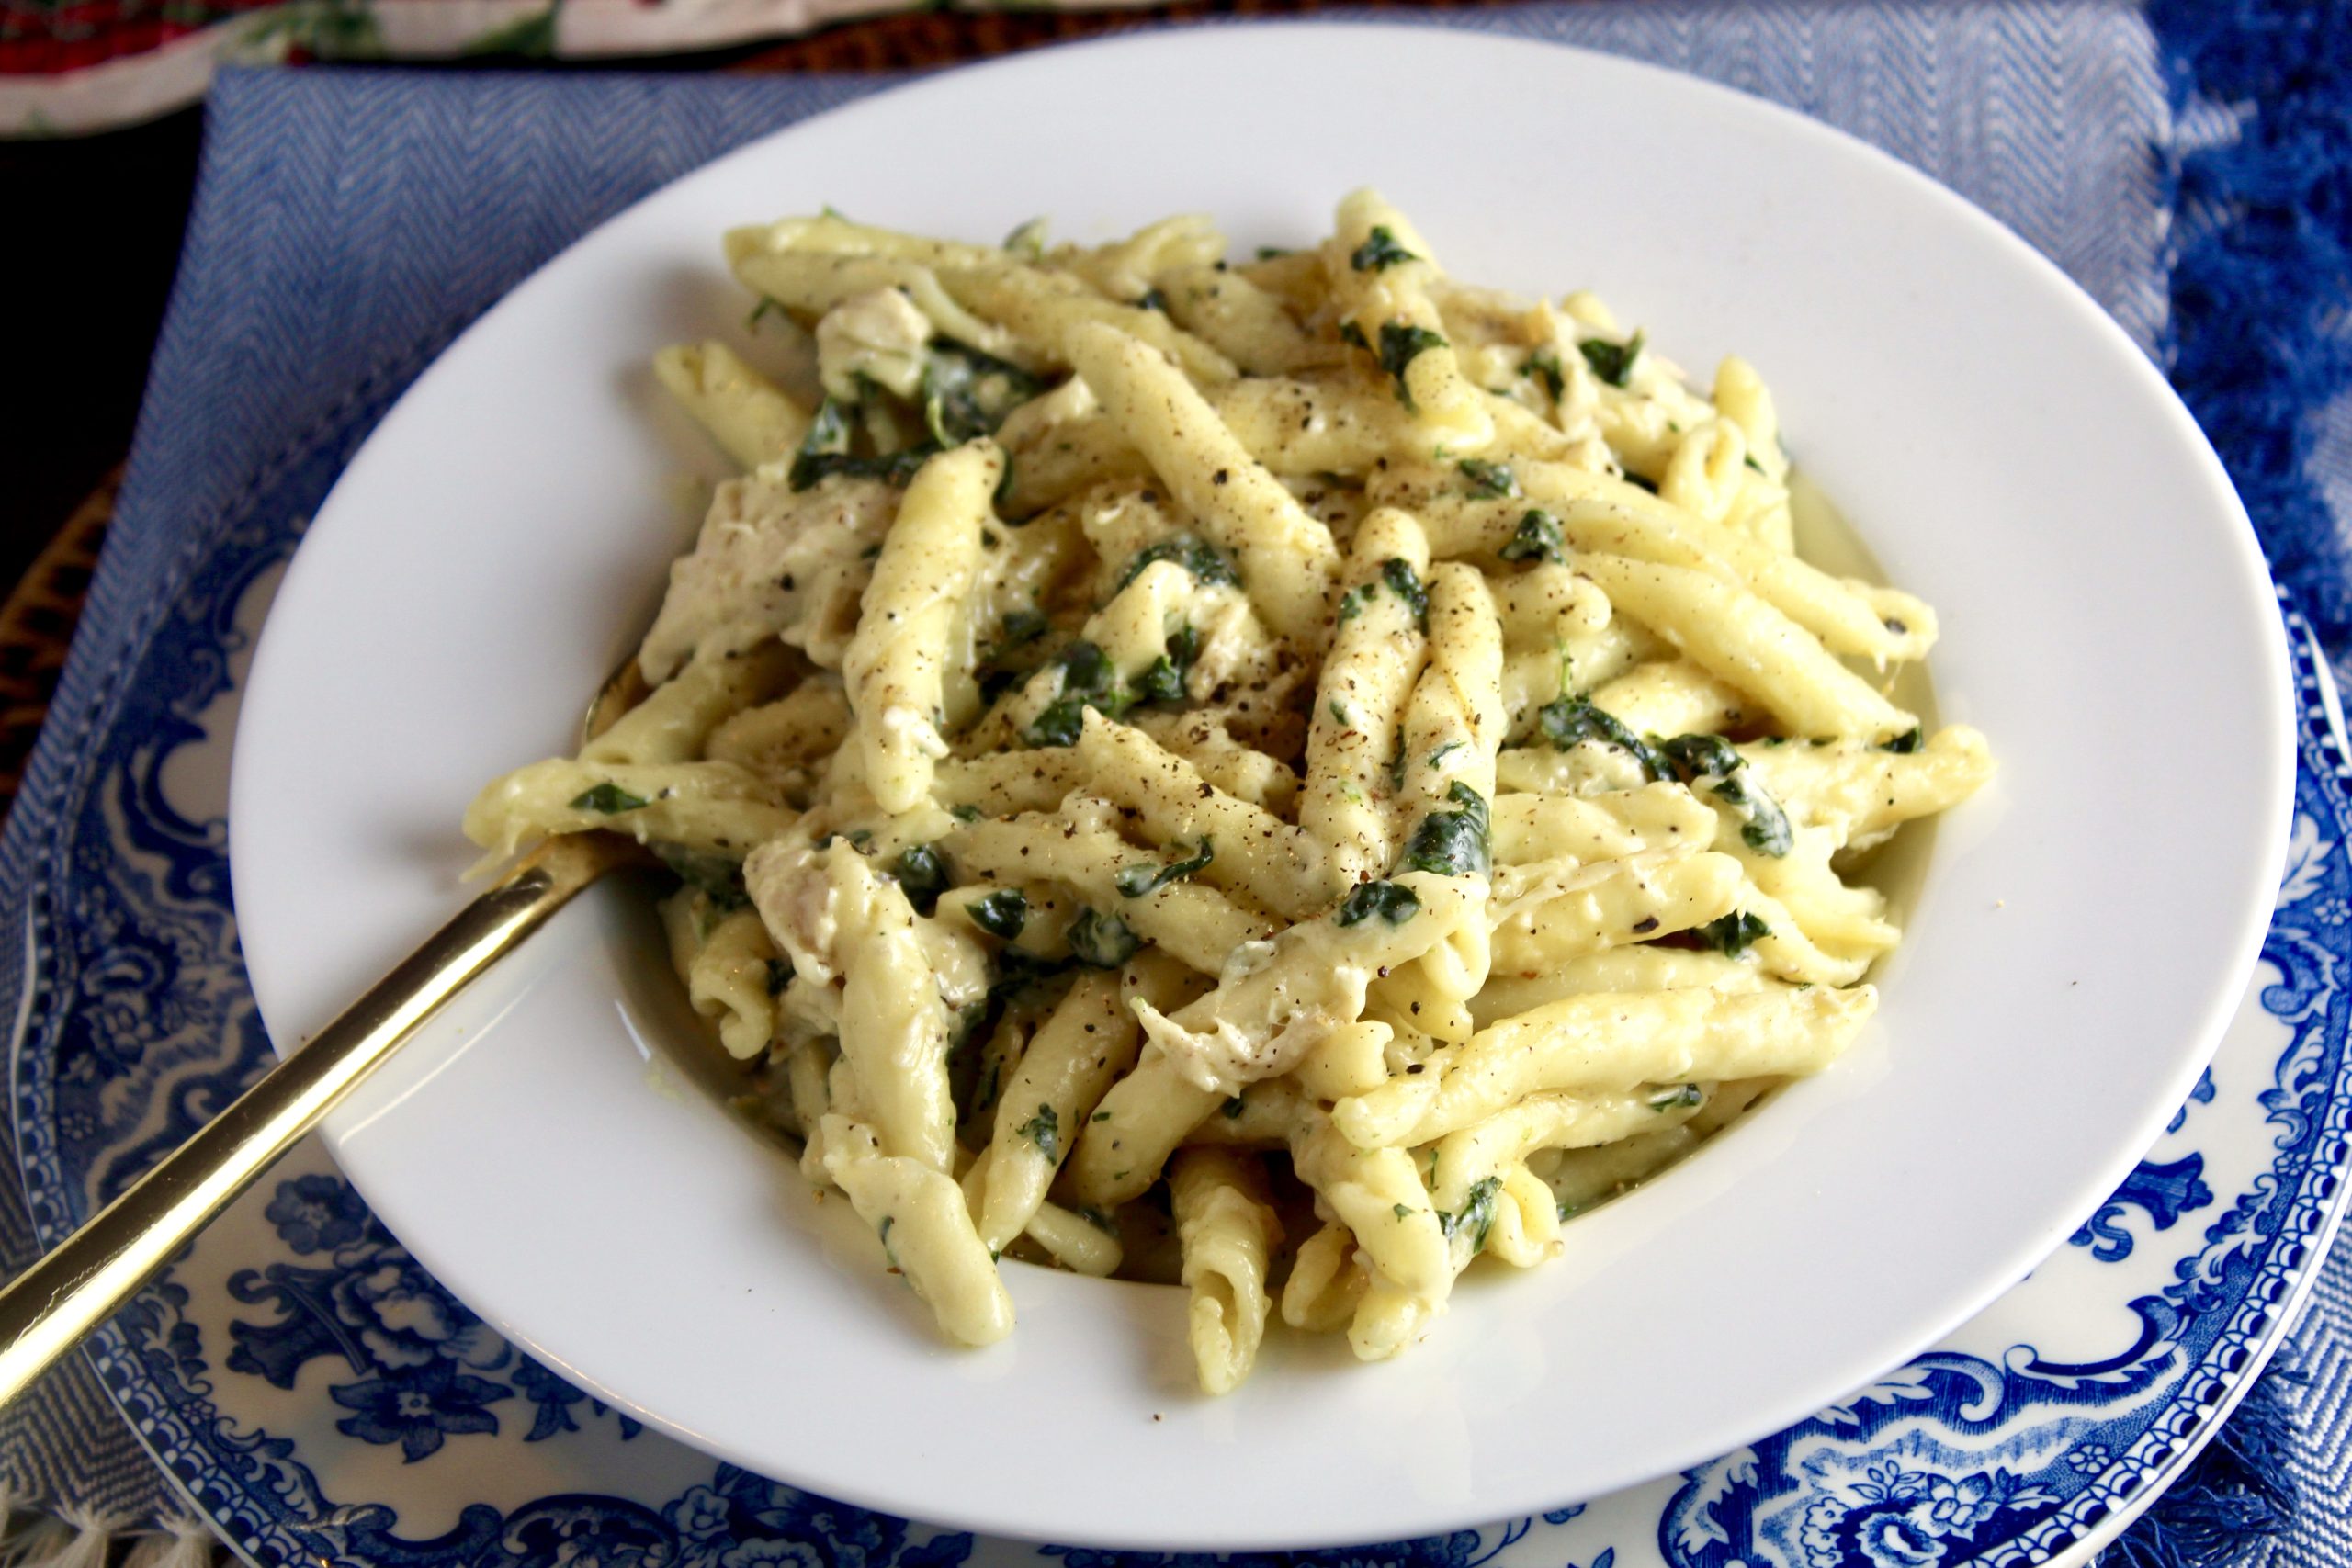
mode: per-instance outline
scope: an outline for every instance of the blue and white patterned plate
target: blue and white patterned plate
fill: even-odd
[[[2088,1554],[2147,1503],[2211,1433],[2283,1336],[2342,1212],[2352,1092],[2347,764],[2309,630],[2290,612],[2302,712],[2296,824],[2278,907],[2253,986],[2205,1080],[2124,1186],[2043,1267],[1936,1348],[1815,1417],[1699,1469],[1585,1505],[1419,1542],[1261,1561],[1642,1568],[1905,1568],[1965,1561],[2001,1565]],[[817,1497],[729,1467],[644,1429],[505,1344],[421,1269],[311,1144],[210,1228],[89,1350],[105,1384],[153,1455],[238,1550],[260,1564],[642,1564],[646,1568],[921,1568],[958,1563],[1124,1568],[1168,1559],[948,1535]],[[0,1005],[20,1013],[12,1102],[36,1225],[52,1245],[271,1061],[242,968],[229,901],[224,821],[229,743],[243,662],[300,525],[368,418],[354,408],[349,423],[295,453],[212,547],[193,557],[90,712],[60,714],[80,767],[50,823],[33,887],[28,974],[0,985]],[[1885,1267],[1903,1268],[1905,1236],[1887,1235]]]

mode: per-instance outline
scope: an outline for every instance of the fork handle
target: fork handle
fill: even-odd
[[[189,1240],[309,1131],[443,1003],[528,936],[574,895],[639,852],[624,839],[597,833],[552,839],[459,912],[365,995],[71,1235],[0,1291],[0,1404],[4,1405],[151,1280]]]

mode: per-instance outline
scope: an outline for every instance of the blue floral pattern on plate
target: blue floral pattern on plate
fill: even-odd
[[[2343,1206],[2352,1082],[2346,1049],[2352,897],[2346,770],[2306,626],[2289,611],[2304,717],[2294,840],[2256,984],[2206,1077],[2138,1170],[2037,1273],[1934,1349],[1807,1421],[1681,1475],[1542,1516],[1410,1543],[1227,1559],[1238,1564],[1544,1564],[1548,1568],[1922,1568],[1928,1563],[2042,1562],[2103,1540],[2188,1460],[2281,1337]],[[640,1427],[505,1343],[418,1267],[311,1144],[238,1204],[91,1345],[101,1380],[160,1462],[243,1554],[268,1567],[325,1560],[359,1568],[560,1568],[593,1562],[636,1568],[944,1568],[964,1562],[1042,1568],[1173,1568],[1208,1560],[975,1540],[842,1505],[725,1466]],[[12,1105],[35,1223],[52,1242],[205,1120],[269,1058],[238,954],[225,857],[225,775],[237,685],[269,593],[306,516],[377,410],[358,409],[345,428],[290,457],[240,516],[185,559],[182,577],[89,713],[62,715],[82,763],[46,821],[28,974],[0,981],[0,1006],[26,1005]]]

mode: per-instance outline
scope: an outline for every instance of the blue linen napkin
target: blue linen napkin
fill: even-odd
[[[354,446],[397,394],[460,328],[572,238],[650,189],[745,140],[875,88],[875,79],[463,75],[318,71],[230,73],[211,100],[199,190],[117,520],[44,735],[0,845],[0,952],[22,951],[27,859],[74,771],[75,737],[106,702],[122,651],[141,642],[182,563],[225,531],[294,456]],[[2233,208],[2164,157],[2188,83],[2165,84],[2147,19],[2121,0],[2003,4],[1747,5],[1730,0],[1603,3],[1439,15],[1429,20],[1599,47],[1704,75],[1800,108],[1889,150],[1993,211],[2068,270],[2153,354],[2167,344],[2167,244],[2176,186],[2202,199],[2201,241],[2226,245]],[[98,1524],[147,1527],[174,1510],[171,1495],[77,1359],[0,1416],[0,1497]],[[0,1180],[0,1266],[19,1267],[33,1250],[20,1194]],[[2342,1372],[2335,1373],[2334,1441],[2298,1448],[2288,1467],[2324,1465],[2344,1449]],[[2352,1317],[2352,1263],[2340,1254],[2324,1305]]]

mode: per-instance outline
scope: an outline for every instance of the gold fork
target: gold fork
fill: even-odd
[[[526,939],[578,893],[616,868],[643,860],[639,847],[621,835],[595,832],[550,838],[467,906],[366,994],[92,1218],[0,1291],[0,1404],[6,1404],[119,1308],[449,998]],[[584,739],[599,735],[645,694],[633,656],[601,685],[581,726]]]

